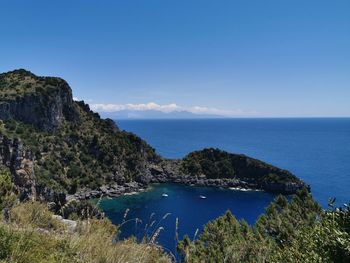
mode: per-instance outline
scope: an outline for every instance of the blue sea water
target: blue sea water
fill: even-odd
[[[119,238],[121,239],[133,235],[137,236],[140,240],[145,236],[152,236],[159,227],[164,227],[157,240],[163,247],[175,254],[176,248],[176,218],[179,218],[178,231],[178,235],[181,240],[186,233],[193,239],[197,229],[201,231],[204,224],[230,210],[239,219],[244,218],[248,223],[253,224],[258,216],[264,212],[264,208],[273,200],[274,195],[263,192],[248,192],[206,187],[199,187],[185,186],[174,184],[161,184],[152,186],[148,191],[128,196],[124,196],[114,199],[102,199],[100,205],[106,215],[113,223],[118,225],[122,224],[121,231]],[[142,223],[136,223],[136,218],[141,219]],[[124,216],[127,209],[129,210],[124,221]],[[207,199],[201,199],[200,195],[204,195]],[[165,192],[169,197],[162,197]]]
[[[192,151],[208,147],[215,147],[236,153],[242,153],[262,160],[282,168],[288,169],[310,185],[313,196],[326,208],[328,197],[336,197],[338,206],[350,201],[350,118],[290,118],[286,119],[225,119],[191,120],[122,120],[117,122],[120,128],[133,132],[144,139],[158,151],[162,156],[170,158],[180,158]],[[116,199],[102,201],[101,206],[112,221],[118,225],[122,222],[125,209],[130,208],[128,218],[139,218],[144,222],[141,226],[133,221],[123,224],[121,238],[133,234],[141,236],[144,228],[152,213],[156,214],[152,217],[161,223],[154,226],[163,226],[165,230],[160,233],[159,242],[167,248],[174,252],[175,218],[179,217],[179,236],[186,234],[193,236],[197,228],[201,229],[203,224],[219,216],[229,209],[239,218],[243,218],[250,223],[254,223],[257,217],[272,200],[275,195],[261,192],[241,192],[208,188],[201,188],[168,184],[155,186],[150,191],[132,196],[126,196]],[[208,199],[200,199],[198,195],[205,195]],[[167,193],[169,197],[162,197],[162,193]],[[172,214],[161,220],[166,213]]]

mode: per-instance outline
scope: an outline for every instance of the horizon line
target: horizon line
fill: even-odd
[[[260,117],[254,116],[256,117],[212,117],[192,118],[115,118],[105,118],[103,119],[122,120],[223,120],[244,119],[350,119],[350,116],[305,116],[285,117]]]

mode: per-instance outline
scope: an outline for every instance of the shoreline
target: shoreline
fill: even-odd
[[[95,190],[83,190],[76,193],[72,195],[66,195],[66,202],[74,200],[80,201],[83,200],[88,200],[98,198],[117,198],[122,196],[133,195],[143,192],[151,190],[152,185],[167,183],[171,183],[188,186],[201,187],[212,187],[217,188],[228,189],[233,191],[254,192],[262,192],[273,193],[289,195],[294,193],[286,193],[282,191],[278,191],[272,187],[270,191],[260,188],[256,185],[250,184],[246,182],[243,182],[232,179],[202,179],[198,181],[194,180],[160,180],[155,179],[146,184],[133,181],[122,185],[115,184],[107,185],[102,186]]]

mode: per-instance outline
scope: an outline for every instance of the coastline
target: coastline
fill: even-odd
[[[66,195],[66,202],[74,200],[79,200],[77,201],[99,198],[117,198],[126,195],[133,195],[142,192],[151,190],[152,186],[156,184],[171,183],[189,186],[208,187],[221,188],[228,189],[234,191],[254,191],[267,192],[278,193],[288,195],[292,194],[296,191],[295,188],[298,185],[294,185],[293,192],[288,192],[278,191],[272,187],[270,191],[259,187],[258,185],[237,180],[233,179],[188,179],[184,178],[175,180],[165,179],[166,180],[161,180],[154,178],[147,184],[133,181],[122,185],[115,184],[107,185],[102,186],[95,190],[82,190],[72,195]]]

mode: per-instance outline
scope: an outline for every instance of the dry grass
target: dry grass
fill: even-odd
[[[36,202],[27,202],[25,203],[21,203],[13,208],[12,207],[11,214],[11,222],[16,224],[19,226],[36,228],[50,230],[64,230],[64,225],[58,220],[53,218],[52,213],[48,210],[46,205],[42,203]]]
[[[78,256],[81,262],[105,262],[107,263],[118,262],[122,263],[127,262],[143,262],[147,263],[156,262],[170,262],[169,258],[163,254],[160,248],[150,243],[137,244],[134,239],[130,239],[123,241],[114,242],[117,229],[109,220],[89,220],[82,225],[79,232],[81,233],[75,243],[79,252]]]
[[[22,204],[12,209],[11,219],[10,223],[0,223],[0,262],[36,263],[43,262],[54,263],[59,262],[66,263],[64,262],[110,263],[143,262],[147,263],[160,262],[171,262],[170,257],[163,252],[159,247],[151,243],[136,243],[134,239],[130,239],[122,241],[115,241],[115,236],[117,232],[117,228],[108,219],[101,220],[93,219],[81,222],[78,225],[77,230],[73,233],[66,231],[64,226],[57,219],[52,219],[52,215],[43,204],[32,202],[30,203]]]

